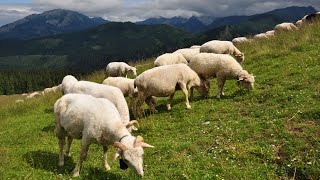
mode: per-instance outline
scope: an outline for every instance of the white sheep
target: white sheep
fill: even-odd
[[[78,81],[74,76],[68,75],[63,78],[62,85],[62,90],[63,94],[75,93],[80,94],[84,94],[91,95],[98,98],[105,98],[111,101],[117,107],[124,125],[125,124],[129,123],[130,119],[128,106],[123,94],[119,88],[111,86],[96,83],[87,81]]]
[[[200,53],[200,48],[182,48],[184,49],[179,49],[174,52],[175,53],[181,53],[187,61],[188,63],[191,58],[192,57],[195,55]]]
[[[216,95],[219,99],[223,94],[223,90],[224,84],[227,79],[235,79],[239,81],[242,86],[248,89],[254,89],[254,83],[255,79],[253,75],[244,70],[241,66],[232,56],[223,54],[202,53],[193,57],[189,63],[190,68],[196,72],[200,77],[206,79],[217,78],[217,93]]]
[[[265,39],[269,37],[264,33],[258,33],[260,34],[256,34],[253,38],[253,39],[257,40],[261,39]]]
[[[184,57],[181,53],[166,53],[156,58],[155,62],[154,60],[154,65],[155,67],[160,66],[175,64],[188,64],[187,60]]]
[[[201,47],[200,45],[194,45],[189,48],[191,49],[197,49]]]
[[[136,68],[131,66],[130,66],[124,62],[112,62],[108,64],[106,68],[106,75],[109,77],[119,77],[117,76],[123,77],[127,77],[127,73],[130,72],[135,78],[137,75]]]
[[[238,38],[234,38],[232,41],[232,43],[236,44],[237,43],[244,43],[249,42],[249,39],[245,37],[236,37]]]
[[[26,99],[30,99],[41,96],[42,95],[38,92],[34,92],[30,94],[26,97]]]
[[[303,20],[300,20],[296,21],[295,25],[299,28],[302,26],[303,26],[304,23]]]
[[[154,147],[144,142],[141,136],[134,137],[131,134],[126,127],[122,122],[119,112],[112,102],[104,98],[94,98],[93,96],[80,94],[67,94],[58,99],[54,105],[54,110],[56,123],[55,132],[58,139],[59,149],[59,166],[64,166],[64,154],[63,154],[65,142],[67,137],[66,155],[70,157],[70,148],[73,139],[81,139],[81,144],[80,157],[73,171],[73,176],[75,177],[79,176],[83,161],[86,159],[90,144],[95,143],[103,145],[104,157],[103,156],[104,163],[105,170],[110,170],[110,167],[107,162],[107,154],[108,146],[113,145],[119,149],[115,156],[121,156],[128,166],[133,169],[136,174],[140,176],[144,176],[143,167],[143,148],[150,147]]]
[[[292,23],[283,23],[276,25],[274,28],[274,29],[276,32],[285,31],[289,31],[298,30],[298,28]]]
[[[134,111],[135,117],[139,117],[141,110],[141,106],[145,100],[153,96],[158,97],[166,97],[170,96],[167,105],[167,109],[171,111],[171,102],[177,89],[181,89],[185,97],[185,104],[187,109],[191,109],[188,98],[188,93],[191,87],[195,87],[199,90],[202,95],[207,95],[208,91],[207,92],[206,82],[201,80],[197,74],[185,64],[175,64],[173,65],[161,66],[145,71],[136,78],[134,82],[135,86],[138,90],[138,96],[135,101],[134,106]],[[155,111],[155,107],[149,107]]]
[[[200,52],[208,53],[223,54],[227,54],[234,55],[238,62],[240,63],[244,61],[244,53],[240,52],[233,44],[233,43],[229,41],[225,41],[213,40],[203,44],[200,49]]]
[[[270,31],[265,32],[265,34],[268,38],[276,36],[275,35],[275,31],[274,30],[270,30]]]

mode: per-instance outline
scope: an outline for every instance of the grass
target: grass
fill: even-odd
[[[226,96],[219,100],[214,98],[216,82],[212,80],[211,96],[207,99],[203,99],[197,96],[191,101],[192,110],[185,110],[182,93],[178,91],[173,102],[173,109],[169,112],[165,110],[166,98],[160,98],[158,102],[159,113],[149,115],[146,110],[145,117],[139,120],[140,128],[134,134],[143,136],[146,142],[154,145],[155,149],[146,149],[144,159],[145,179],[318,179],[320,175],[320,103],[320,62],[320,49],[318,45],[320,40],[320,23],[294,32],[283,33],[272,39],[242,45],[238,48],[246,54],[246,59],[243,68],[256,75],[255,91],[249,92],[238,88],[235,81],[227,81],[225,87]],[[0,106],[0,175],[1,179],[69,179],[72,170],[79,155],[79,141],[75,141],[72,148],[72,157],[66,160],[66,167],[58,168],[58,146],[54,131],[53,104],[62,94],[53,94],[21,103],[13,103],[18,96],[0,97],[1,102],[6,102],[4,106]],[[120,170],[118,161],[114,162],[110,161],[111,171],[106,173],[103,169],[101,161],[102,149],[99,145],[91,145],[88,158],[85,162],[81,174],[82,179],[137,179],[131,170]],[[83,78],[98,82],[103,81],[103,71],[99,71]],[[139,73],[152,67],[152,60],[148,60],[136,65]],[[115,150],[111,147],[110,160]]]

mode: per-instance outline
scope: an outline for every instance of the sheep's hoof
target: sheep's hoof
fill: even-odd
[[[167,110],[170,111],[172,110],[170,109],[172,109],[170,104],[167,104]]]
[[[68,157],[71,157],[71,153],[69,152],[70,153],[66,153],[67,158]]]
[[[186,108],[187,109],[189,110],[193,108],[189,105],[187,105]]]

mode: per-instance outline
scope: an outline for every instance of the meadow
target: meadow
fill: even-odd
[[[315,24],[303,28],[298,31],[279,34],[274,38],[239,45],[239,49],[246,54],[246,58],[243,64],[243,68],[256,75],[255,91],[247,91],[239,88],[234,80],[227,81],[225,87],[225,96],[220,99],[215,98],[216,81],[212,79],[209,99],[202,99],[198,93],[191,101],[192,110],[185,110],[182,92],[177,92],[174,98],[172,111],[167,111],[165,107],[166,98],[159,98],[157,108],[159,112],[155,114],[150,114],[146,110],[143,118],[139,119],[140,128],[132,134],[143,136],[146,142],[156,147],[145,149],[144,162],[145,179],[318,179],[320,175],[320,48],[320,24]],[[0,110],[0,179],[70,179],[72,170],[79,156],[79,141],[74,141],[71,158],[67,158],[65,167],[58,167],[58,146],[54,131],[53,103],[62,95],[58,93],[26,101],[22,103],[15,103],[15,99],[22,98],[18,95],[10,96],[0,96],[1,105]],[[105,172],[102,165],[102,147],[98,145],[91,145],[88,158],[84,163],[80,178],[74,179],[138,179],[131,170],[120,170],[118,161],[111,162],[115,148],[110,148],[109,157],[111,171]],[[148,59],[137,64],[137,68],[140,73],[153,66],[153,59]],[[82,78],[97,82],[102,82],[104,76],[101,70]]]

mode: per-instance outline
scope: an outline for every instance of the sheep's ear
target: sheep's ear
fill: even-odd
[[[136,124],[137,124],[138,128],[139,126],[138,121],[137,120],[133,120],[129,122],[126,126],[126,128],[128,128],[132,127],[133,130],[139,130],[133,125]]]
[[[135,147],[141,146],[143,148],[154,148],[154,146],[148,144],[144,142],[143,143],[143,138],[141,136],[137,136],[135,143]]]
[[[137,136],[135,141],[134,146],[135,147],[141,146],[142,142],[144,141],[143,138],[144,137],[138,136]]]
[[[128,149],[125,145],[119,142],[114,142],[114,147],[115,147],[123,151]]]
[[[153,148],[155,147],[144,142],[142,142],[141,147],[146,148]]]

